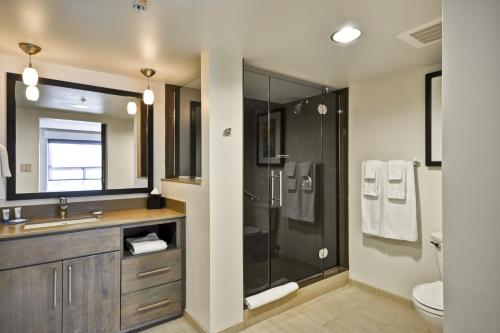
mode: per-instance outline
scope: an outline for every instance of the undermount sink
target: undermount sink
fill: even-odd
[[[68,219],[55,221],[51,222],[39,223],[28,224],[24,226],[24,229],[34,229],[50,227],[58,226],[71,225],[85,223],[89,223],[98,221],[98,218],[94,217],[85,217],[87,218]]]

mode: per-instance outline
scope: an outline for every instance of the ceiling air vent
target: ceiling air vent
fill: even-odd
[[[442,20],[443,19],[439,18],[434,20],[417,27],[401,33],[395,36],[404,42],[409,44],[414,47],[419,48],[440,42],[442,39]]]

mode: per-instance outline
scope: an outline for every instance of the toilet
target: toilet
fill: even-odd
[[[437,259],[441,277],[441,280],[429,283],[417,285],[412,292],[412,298],[415,309],[420,318],[425,322],[432,333],[441,333],[443,330],[443,283],[442,279],[443,275],[442,266],[443,253],[442,232],[435,232],[431,234],[431,242],[435,247]]]

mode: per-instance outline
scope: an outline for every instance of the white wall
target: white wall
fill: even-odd
[[[186,201],[187,205],[187,252],[187,312],[210,332],[217,332],[243,322],[243,210],[242,206],[243,198],[242,178],[243,174],[243,120],[242,59],[208,51],[204,51],[201,58],[202,128],[202,182],[201,186],[164,181],[163,186],[163,193],[168,197]],[[222,131],[230,126],[233,133],[231,137],[222,137]]]
[[[354,279],[378,288],[409,299],[413,287],[420,283],[433,281],[439,279],[439,273],[433,247],[429,243],[429,233],[441,230],[441,170],[425,167],[425,74],[440,69],[439,65],[411,70],[357,84],[350,87],[349,100],[349,246],[350,275]],[[399,159],[411,160],[416,157],[423,165],[417,169],[418,193],[420,211],[419,218],[419,241],[414,243],[382,239],[364,236],[361,231],[360,194],[360,182],[361,164],[364,159],[378,159],[382,160]]]
[[[209,116],[210,188],[210,259],[211,265],[210,274],[211,332],[216,332],[237,324],[243,321],[243,63],[241,58],[227,56],[213,52],[202,55],[208,68],[208,84]],[[222,132],[227,128],[233,129],[230,137],[223,137]]]
[[[444,130],[443,155],[444,275],[445,333],[466,333],[471,332],[492,333],[500,332],[500,174],[498,170],[500,163],[500,92],[500,39],[498,35],[500,28],[500,0],[444,0],[443,7],[444,38],[443,47],[443,114]]]
[[[137,77],[129,77],[106,73],[40,61],[35,60],[34,65],[37,69],[41,77],[111,88],[139,92],[143,91],[145,87],[145,81],[141,76],[138,68],[138,73]],[[151,81],[151,87],[155,93],[154,116],[154,185],[160,187],[161,183],[160,179],[164,176],[164,84],[160,82]],[[26,58],[22,56],[13,56],[0,53],[0,144],[6,145],[6,72],[21,73],[26,65]],[[8,201],[0,201],[0,207],[16,205],[31,205],[57,202],[57,199],[46,199],[42,200]],[[135,194],[133,195],[106,196],[70,198],[71,201],[101,200],[132,197],[141,197],[145,195],[141,194]]]

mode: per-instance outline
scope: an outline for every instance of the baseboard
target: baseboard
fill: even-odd
[[[209,330],[206,328],[189,314],[187,311],[184,311],[184,313],[183,318],[187,321],[195,328],[196,332],[201,333],[209,333]]]
[[[320,296],[326,293],[340,288],[349,284],[348,270],[341,273],[321,280],[301,288],[296,292],[281,299],[253,310],[248,309],[244,311],[244,323],[245,327],[249,327],[287,310],[307,302]]]
[[[201,333],[209,333],[209,330],[207,329],[200,323],[192,317],[189,313],[185,311],[183,317],[195,328],[196,332]],[[219,333],[237,333],[242,331],[246,328],[243,322],[242,322],[235,325],[218,332]]]
[[[388,299],[406,307],[413,308],[413,304],[412,300],[403,297],[389,292],[372,286],[370,285],[350,278],[349,281],[350,284],[364,290],[374,294],[381,297]]]

